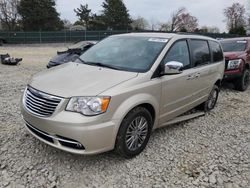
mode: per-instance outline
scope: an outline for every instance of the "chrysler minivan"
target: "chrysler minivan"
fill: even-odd
[[[157,128],[165,126],[182,116],[186,112],[198,106],[205,111],[212,110],[216,104],[225,67],[222,49],[219,43],[214,39],[202,36],[160,33],[131,33],[111,36],[98,43],[80,56],[77,61],[53,68],[37,74],[30,80],[23,94],[21,105],[21,111],[27,130],[38,139],[56,148],[76,154],[94,154],[112,150],[127,158],[137,155],[146,147],[152,131]]]

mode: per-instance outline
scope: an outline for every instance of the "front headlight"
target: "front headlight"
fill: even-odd
[[[243,60],[241,59],[237,59],[235,60],[229,60],[227,68],[227,70],[231,70],[240,68],[241,64],[242,62],[243,64]]]
[[[84,115],[91,116],[100,114],[106,112],[111,98],[109,97],[72,97],[69,102],[66,108],[66,111],[76,112],[80,113]]]

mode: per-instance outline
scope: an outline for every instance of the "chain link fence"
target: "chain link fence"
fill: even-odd
[[[131,31],[127,30],[113,31],[107,30],[109,31],[70,31],[66,30],[64,31],[52,31],[44,32],[46,31],[28,32],[0,32],[0,42],[3,42],[15,44],[37,43],[64,43],[82,41],[87,41],[91,40],[98,41],[106,37],[111,35],[118,34],[134,32],[141,32],[139,31]],[[238,35],[223,34],[205,33],[199,33],[197,34],[209,36],[215,38],[227,38],[238,37]],[[153,32],[151,31],[140,31],[143,32]]]

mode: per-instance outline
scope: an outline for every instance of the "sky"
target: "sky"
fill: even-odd
[[[225,18],[223,14],[223,9],[231,5],[236,2],[243,4],[247,6],[247,1],[250,1],[250,0],[123,0],[133,19],[139,16],[146,18],[150,23],[166,22],[169,20],[171,13],[180,7],[186,7],[189,12],[194,16],[198,18],[200,27],[205,25],[208,26],[215,26],[219,28],[221,32],[227,31],[226,28]],[[82,4],[88,4],[93,13],[99,13],[102,9],[102,4],[103,0],[57,0],[57,9],[60,14],[62,19],[67,19],[74,23],[77,19],[73,10],[78,7]]]

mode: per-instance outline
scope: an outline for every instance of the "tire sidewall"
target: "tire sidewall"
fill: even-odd
[[[243,74],[241,79],[242,89],[244,92],[248,87],[248,85],[245,85],[245,78],[248,77],[249,79],[249,72],[246,68]],[[249,84],[249,83],[248,82],[248,84]]]
[[[213,110],[215,107],[216,106],[219,95],[219,87],[216,85],[214,85],[212,90],[209,95],[208,99],[205,103],[205,107],[204,108],[205,112],[207,112]],[[216,92],[217,96],[216,94],[216,99],[214,105],[211,107],[209,107],[208,103],[209,105],[209,99],[211,95],[212,95],[215,90]]]
[[[130,112],[128,114],[124,119],[121,124],[117,137],[116,147],[119,151],[120,154],[122,152],[125,157],[129,158],[134,156],[137,155],[143,151],[147,144],[149,140],[151,134],[153,123],[152,117],[150,113],[147,109],[141,107],[137,107]],[[148,124],[148,133],[145,139],[143,145],[142,143],[141,147],[134,151],[129,150],[126,143],[126,136],[127,130],[131,122],[137,117],[140,117],[138,116],[142,116],[147,120]]]

